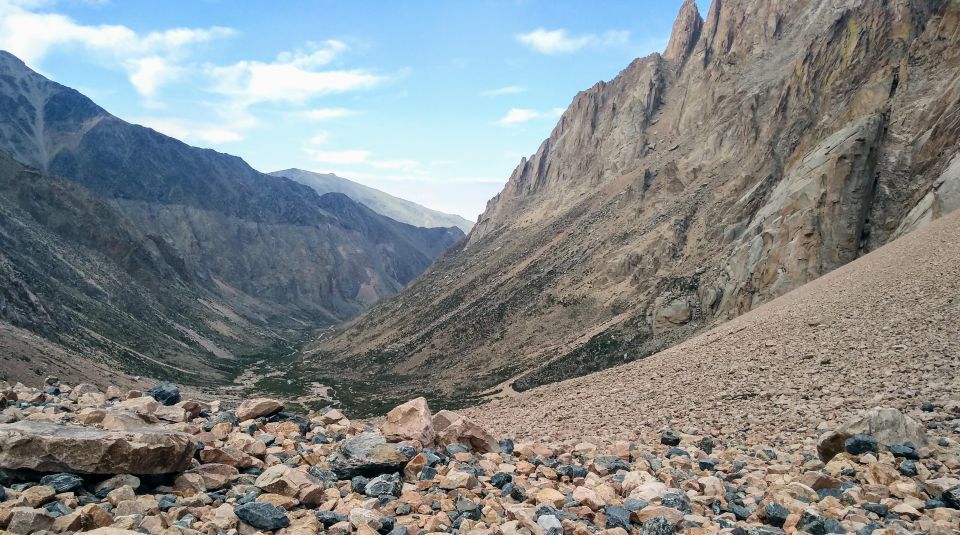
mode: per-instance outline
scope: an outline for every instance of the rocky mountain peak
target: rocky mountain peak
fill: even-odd
[[[683,63],[691,52],[699,40],[704,21],[694,0],[686,0],[682,6],[679,14],[674,24],[670,40],[664,54],[664,58],[678,63]]]

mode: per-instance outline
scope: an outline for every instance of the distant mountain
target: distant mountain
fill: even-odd
[[[359,383],[383,404],[421,394],[459,402],[478,396],[524,390],[648,356],[757,307],[851,261],[960,206],[960,3],[955,1],[887,0],[775,2],[759,0],[714,0],[705,18],[691,0],[685,1],[665,52],[636,59],[612,80],[598,83],[576,95],[536,154],[521,160],[501,192],[491,200],[463,245],[452,249],[398,296],[381,302],[338,332],[306,348],[319,373],[350,367],[338,376],[346,390]],[[371,383],[371,378],[385,378],[389,388]],[[852,316],[827,322],[864,321]]]
[[[472,222],[458,215],[448,214],[427,208],[414,202],[402,199],[331,173],[319,173],[293,168],[286,170],[271,172],[270,175],[288,178],[311,187],[321,194],[333,192],[342,193],[363,204],[375,211],[398,221],[421,227],[448,227],[455,226],[468,233],[473,226]]]
[[[0,319],[75,348],[98,342],[127,367],[206,383],[228,378],[237,365],[234,356],[279,350],[313,330],[348,319],[383,297],[392,295],[425,270],[439,254],[464,236],[458,228],[421,228],[391,220],[337,192],[324,195],[294,181],[257,172],[238,157],[198,148],[114,117],[81,94],[36,74],[11,54],[0,52],[0,151],[5,151],[1,204],[9,215],[0,221],[0,238],[6,240],[1,270],[7,290],[0,307]]]

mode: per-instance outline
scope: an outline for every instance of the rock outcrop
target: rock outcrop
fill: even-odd
[[[345,383],[389,376],[399,399],[428,392],[435,398],[461,401],[522,390],[642,358],[753,309],[859,257],[955,208],[960,154],[960,34],[956,31],[960,10],[956,2],[806,1],[716,0],[702,20],[693,1],[685,1],[666,52],[635,60],[613,79],[578,93],[535,155],[522,159],[502,191],[492,199],[464,244],[441,257],[434,267],[397,297],[366,312],[336,336],[328,336],[308,348],[321,369],[347,363],[358,372]]]

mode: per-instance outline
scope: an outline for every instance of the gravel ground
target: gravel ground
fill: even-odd
[[[553,442],[589,440],[601,444],[619,440],[652,440],[664,427],[693,428],[726,440],[748,444],[811,441],[822,431],[867,407],[894,406],[922,421],[921,403],[960,400],[960,239],[960,214],[954,214],[888,245],[805,286],[702,335],[645,359],[579,378],[541,387],[511,397],[495,400],[464,412],[499,435]]]

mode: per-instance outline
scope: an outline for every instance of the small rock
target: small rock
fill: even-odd
[[[606,523],[605,527],[608,529],[617,528],[622,528],[628,532],[631,530],[630,513],[628,510],[622,507],[614,506],[607,506],[604,510],[606,514]]]
[[[260,530],[274,531],[290,526],[290,521],[283,509],[274,506],[266,503],[256,502],[240,505],[234,508],[234,513],[240,520],[249,525]]]
[[[399,474],[383,474],[372,479],[364,486],[364,492],[367,496],[376,497],[387,495],[396,497],[400,496],[402,485]]]
[[[661,433],[660,440],[661,444],[674,447],[680,445],[680,436],[675,432],[671,430],[665,430]]]
[[[149,390],[145,392],[145,395],[153,398],[160,403],[166,406],[171,406],[176,404],[181,401],[181,395],[178,387],[170,383],[163,382],[158,384]]]
[[[665,518],[663,517],[656,517],[641,523],[638,534],[641,535],[671,535],[675,533],[676,527]]]
[[[83,479],[73,474],[65,473],[46,475],[40,479],[40,484],[52,487],[57,494],[72,491],[80,488],[83,484]]]
[[[278,400],[266,398],[255,398],[245,400],[238,406],[235,412],[236,416],[239,421],[244,421],[273,415],[283,410],[284,404]]]
[[[844,442],[844,449],[852,455],[861,455],[865,453],[876,453],[878,449],[877,441],[871,436],[863,434],[858,434],[847,438]]]

